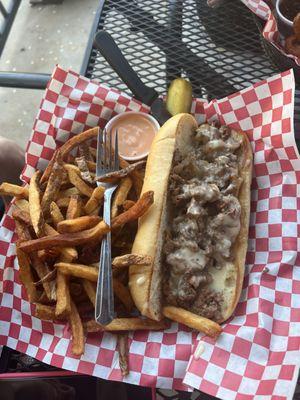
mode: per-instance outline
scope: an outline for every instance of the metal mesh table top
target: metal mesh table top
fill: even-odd
[[[204,0],[107,0],[102,3],[102,9],[96,30],[105,29],[111,34],[134,69],[146,84],[153,87],[160,93],[165,93],[170,80],[178,76],[187,76],[192,83],[194,95],[210,99],[223,97],[277,72],[271,65],[260,45],[260,36],[251,12],[238,0],[229,0],[217,9],[210,9]],[[97,50],[92,48],[87,66],[84,74],[89,77],[98,79],[124,91],[128,90]]]

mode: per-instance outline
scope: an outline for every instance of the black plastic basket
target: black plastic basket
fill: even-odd
[[[286,56],[279,51],[274,45],[264,38],[262,33],[264,27],[264,23],[261,19],[254,15],[255,22],[260,32],[261,36],[261,45],[266,55],[270,60],[274,68],[283,71],[293,68],[294,72],[295,78],[297,84],[300,84],[300,66],[297,65],[294,60]]]

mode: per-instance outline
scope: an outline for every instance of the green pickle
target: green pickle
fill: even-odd
[[[187,80],[183,78],[177,78],[172,81],[169,87],[167,95],[166,105],[167,109],[172,116],[181,113],[190,113],[192,100],[192,88],[191,83]]]

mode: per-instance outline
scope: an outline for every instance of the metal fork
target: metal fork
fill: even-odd
[[[95,318],[96,322],[102,325],[108,325],[114,318],[114,302],[112,278],[111,257],[111,231],[102,239],[99,267],[99,273],[98,277],[96,299]],[[118,140],[118,132],[115,133],[114,148],[114,156],[112,149],[112,134],[107,135],[106,129],[104,132],[100,131],[98,135],[97,150],[96,177],[98,178],[108,173],[119,169]],[[102,185],[105,187],[103,213],[103,221],[110,226],[111,222],[111,199],[114,192],[118,185],[114,183],[101,183],[97,181],[98,186]]]

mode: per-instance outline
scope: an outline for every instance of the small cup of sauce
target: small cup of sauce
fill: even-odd
[[[276,11],[278,18],[278,26],[281,33],[285,36],[289,36],[293,34],[293,21],[296,16],[300,11],[300,1],[298,0],[276,0]]]
[[[106,124],[107,133],[112,135],[112,142],[113,144],[116,132],[118,130],[118,145],[119,155],[126,160],[131,161],[136,161],[145,158],[149,153],[151,145],[156,134],[160,127],[160,126],[155,118],[148,114],[140,112],[133,112],[129,111],[115,116]]]

